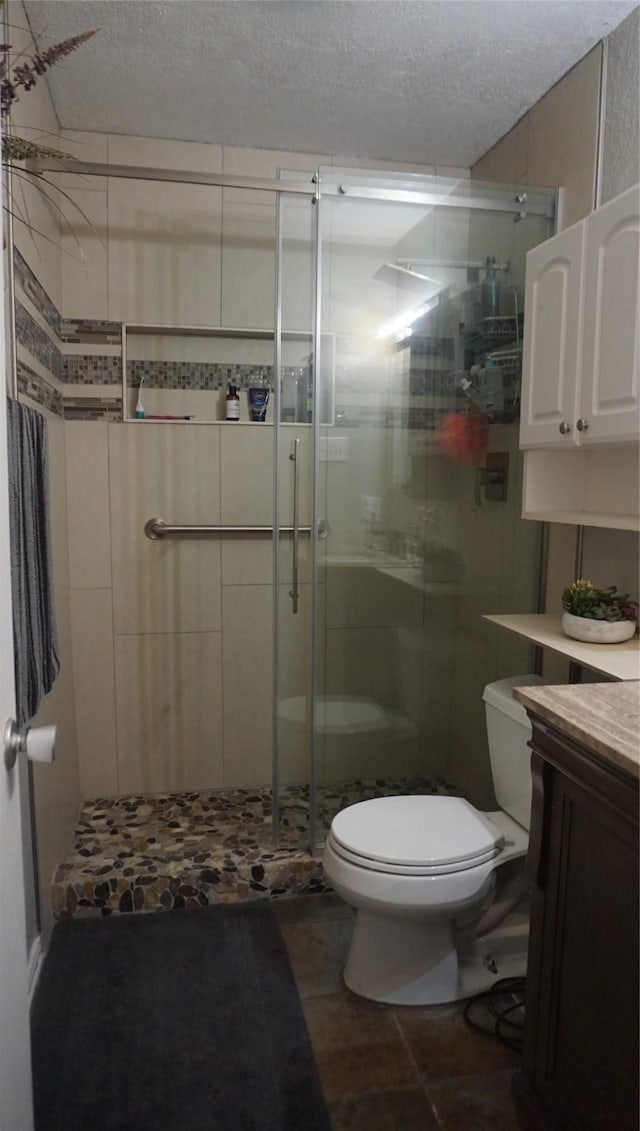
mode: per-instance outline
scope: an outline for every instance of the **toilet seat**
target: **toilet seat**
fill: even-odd
[[[377,798],[355,804],[338,813],[332,823],[329,839],[333,851],[344,860],[357,867],[391,875],[418,876],[435,876],[463,871],[486,863],[498,855],[504,843],[502,832],[464,799],[440,795],[420,795]]]

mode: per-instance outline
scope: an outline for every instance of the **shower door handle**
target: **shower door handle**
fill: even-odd
[[[292,587],[289,591],[289,595],[292,600],[292,611],[294,615],[298,613],[299,590],[298,586],[299,568],[299,537],[300,533],[299,516],[299,470],[300,438],[295,438],[289,459],[293,462],[293,506],[292,529],[293,534],[292,541]]]

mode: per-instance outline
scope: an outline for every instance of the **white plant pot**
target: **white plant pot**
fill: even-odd
[[[567,636],[584,642],[598,644],[614,644],[628,640],[634,635],[636,628],[636,622],[631,620],[623,620],[611,622],[576,616],[565,611],[562,616],[562,628]]]

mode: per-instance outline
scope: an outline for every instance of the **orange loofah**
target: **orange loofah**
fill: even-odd
[[[438,430],[438,442],[447,455],[456,463],[472,463],[483,457],[487,450],[489,433],[487,420],[483,415],[459,412],[449,414],[443,418]]]

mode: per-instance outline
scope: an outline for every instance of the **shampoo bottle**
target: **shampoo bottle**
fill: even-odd
[[[486,257],[486,275],[481,285],[482,314],[483,318],[495,318],[499,316],[501,283],[497,275],[497,263],[495,255]]]
[[[256,371],[251,379],[251,383],[248,389],[249,407],[249,414],[251,422],[265,422],[266,418],[270,391],[269,383],[265,369],[261,369]]]
[[[229,384],[226,399],[226,406],[225,417],[227,421],[239,421],[240,417],[240,400],[237,388],[234,384]]]

